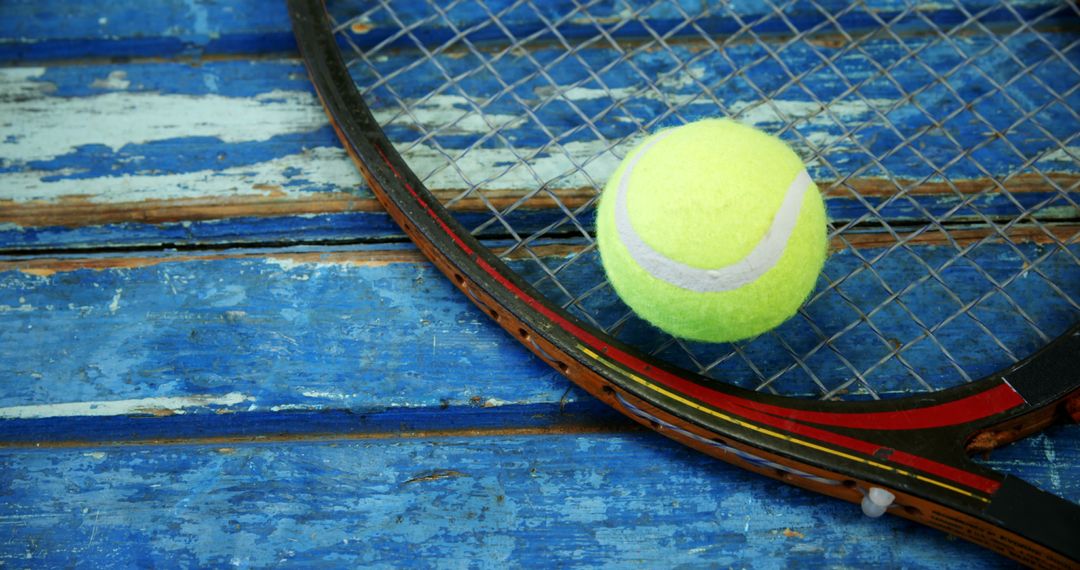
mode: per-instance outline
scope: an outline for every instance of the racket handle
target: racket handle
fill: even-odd
[[[1062,555],[1075,563],[1080,560],[1080,509],[1069,501],[1043,491],[1016,477],[1006,476],[984,513],[987,517],[996,521],[999,526],[1026,537]],[[1017,550],[1011,549],[1014,557],[1020,554]],[[1036,557],[1035,562],[1039,562],[1038,553],[1030,553]],[[1028,564],[1041,565],[1028,560]]]

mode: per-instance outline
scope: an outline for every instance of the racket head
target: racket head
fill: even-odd
[[[1026,164],[1046,193],[1017,192],[1019,175],[989,180],[984,190],[966,193],[941,168],[912,181],[891,175],[889,154],[862,149],[875,160],[842,174],[843,161],[818,148],[809,162],[837,175],[830,191],[850,194],[856,213],[833,221],[831,236],[837,245],[819,290],[790,327],[744,345],[700,346],[665,337],[617,307],[598,269],[588,216],[602,181],[588,169],[617,151],[618,130],[606,132],[563,91],[535,106],[512,96],[524,83],[508,82],[482,105],[456,94],[466,108],[450,127],[515,108],[531,119],[561,100],[571,108],[548,121],[575,114],[601,144],[588,151],[594,162],[576,163],[569,145],[583,141],[552,136],[549,146],[565,152],[571,167],[553,180],[532,172],[538,185],[521,193],[514,172],[540,155],[516,156],[508,138],[511,159],[501,174],[474,177],[454,167],[514,128],[513,115],[503,125],[481,122],[493,133],[453,153],[454,129],[400,130],[423,120],[424,104],[414,105],[393,89],[392,78],[436,68],[435,77],[459,89],[471,79],[467,69],[488,52],[468,41],[470,32],[454,31],[464,54],[435,55],[416,41],[426,60],[417,66],[370,55],[416,37],[386,38],[377,48],[364,50],[340,31],[361,28],[365,15],[330,24],[316,1],[290,3],[303,55],[336,129],[382,203],[411,238],[478,305],[540,357],[597,396],[641,422],[691,446],[747,468],[856,502],[872,487],[887,488],[898,495],[896,513],[969,537],[1016,557],[1041,555],[1047,560],[1076,559],[1065,539],[1041,536],[1037,518],[1005,516],[988,507],[1004,496],[1031,506],[1041,494],[968,462],[961,450],[973,441],[1001,442],[1039,428],[1065,413],[1064,403],[1076,387],[1076,301],[1076,226],[1042,219],[1057,208],[1075,208],[1075,180]],[[976,200],[996,192],[1019,204],[1009,218],[981,211]],[[355,86],[364,80],[365,66],[377,76],[367,98],[392,102],[401,111],[372,112]],[[883,212],[904,201],[926,218],[922,226],[905,226]],[[937,183],[930,196],[959,195],[943,214],[928,210],[919,188]],[[1022,550],[992,539],[990,528],[1004,520],[1025,545]],[[844,293],[861,278],[877,282],[884,291],[867,301]],[[939,369],[924,371],[908,357],[928,349],[941,354]],[[1009,289],[1033,274],[1045,285],[1022,289],[1045,302],[1032,304]],[[957,306],[936,312],[933,303],[904,301],[923,289]],[[506,74],[525,65],[504,49],[489,55]],[[448,158],[445,165],[433,167],[415,157],[427,144]],[[536,219],[536,201],[554,203],[558,219]],[[461,178],[465,187],[428,190],[425,184],[439,179]],[[881,168],[887,186],[863,185],[859,177]],[[971,343],[974,330],[990,349],[958,350],[951,342]],[[416,100],[443,105],[441,83]],[[971,292],[957,285],[974,272],[983,288]],[[650,122],[632,124],[635,132],[675,116],[658,112]],[[889,285],[912,267],[920,268],[920,277]],[[915,139],[898,134],[900,149],[914,152]],[[1064,149],[1076,134],[1046,137]],[[1050,382],[1026,373],[1034,370],[1058,373]],[[1076,512],[1046,498],[1049,511]],[[780,132],[800,136],[793,121]],[[832,355],[827,364],[818,364],[815,355]],[[907,335],[880,325],[895,322]],[[498,186],[505,176],[515,181],[510,188]],[[340,51],[358,55],[349,65]],[[488,12],[493,23],[506,14]],[[823,110],[843,103],[832,98]],[[844,370],[829,377],[820,370]]]

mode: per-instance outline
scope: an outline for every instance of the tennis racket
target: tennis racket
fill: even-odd
[[[1031,566],[1066,568],[1080,565],[1080,507],[969,458],[1060,422],[1080,420],[1080,225],[1076,142],[1079,131],[1078,9],[1072,3],[972,1],[925,6],[883,1],[879,7],[820,0],[723,4],[643,1],[339,2],[288,0],[294,29],[312,81],[338,134],[383,206],[420,249],[480,308],[543,360],[622,413],[690,447],[766,476],[863,505],[866,514],[894,513],[973,541]],[[598,261],[593,223],[598,190],[635,142],[659,128],[715,116],[730,117],[780,135],[800,153],[827,200],[832,251],[815,291],[796,316],[776,330],[749,341],[722,345],[693,343],[666,336],[634,316],[615,296]]]

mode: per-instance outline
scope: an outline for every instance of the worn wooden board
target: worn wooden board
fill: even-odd
[[[152,446],[22,450],[0,450],[0,531],[0,564],[15,566],[261,566],[282,564],[381,567],[419,566],[487,568],[544,565],[586,567],[687,567],[786,568],[797,564],[816,567],[1013,568],[1013,563],[978,547],[897,518],[867,519],[855,505],[830,500],[750,474],[672,444],[657,434],[635,433],[460,437]],[[1039,438],[1019,444],[1017,456],[998,462],[1073,500],[1080,499],[1080,479],[1045,466],[1080,463],[1080,438]]]
[[[0,60],[40,60],[97,57],[169,57],[289,51],[295,49],[284,4],[259,0],[162,0],[146,7],[100,2],[10,0],[0,7]],[[517,32],[537,29],[547,22],[558,22],[561,35],[570,39],[594,32],[598,24],[615,36],[638,36],[650,33],[678,35],[687,33],[684,13],[698,9],[693,0],[659,3],[638,0],[592,3],[583,8],[579,2],[560,0],[531,4],[502,0],[452,5],[446,13],[449,25],[434,17],[434,9],[418,3],[406,4],[396,10],[396,17],[361,0],[336,2],[343,17],[351,20],[352,39],[363,48],[377,45],[392,37],[402,26],[408,27],[420,42],[441,42],[455,35],[455,30],[466,30],[471,41],[499,39],[500,33],[491,22],[493,17]],[[869,10],[847,10],[839,20],[847,29],[872,28],[891,20],[897,28],[915,31],[934,25],[965,21],[975,15],[986,24],[1014,22],[1018,15],[1051,23],[1068,20],[1071,12],[1053,0],[1017,0],[1012,11],[995,9],[991,0],[966,0],[960,5],[930,3],[913,10],[901,0],[875,0]],[[746,25],[758,33],[789,33],[792,28],[807,30],[828,28],[824,13],[846,4],[838,0],[813,2],[802,0],[785,6],[786,20],[761,17],[771,9],[753,0],[738,0],[727,6],[725,12],[697,24],[712,33],[731,33]],[[628,22],[628,13],[648,23],[648,27]]]
[[[0,441],[173,439],[219,432],[222,437],[348,432],[422,431],[492,427],[535,427],[611,416],[520,345],[467,300],[411,246],[374,245],[342,250],[219,252],[0,261],[0,376],[8,379],[0,394]],[[878,263],[877,277],[856,274],[833,290],[828,275],[846,275],[884,245],[836,251],[829,259],[817,293],[804,309],[824,334],[831,335],[860,320],[850,303],[863,307],[879,331],[901,344],[920,337],[906,310],[932,323],[962,307],[942,294],[943,282],[959,300],[975,299],[990,287],[975,270],[1008,276],[1040,255],[1043,245],[1032,243],[1017,248],[990,242],[968,253],[968,264],[940,271],[941,279],[910,288],[901,301],[872,312],[887,296],[879,278],[899,292],[921,277],[908,264]],[[997,343],[1005,343],[1018,358],[1033,351],[1074,322],[1076,315],[1067,298],[1080,298],[1080,243],[1031,265],[1026,287],[1011,287],[1012,299],[1040,329],[1018,320],[990,339],[973,319],[962,318],[936,332],[934,342],[918,342],[904,351],[925,382],[940,388],[965,380],[936,346],[946,348],[974,379],[1012,363]],[[798,317],[777,331],[739,348],[753,357],[754,371],[740,358],[726,359],[710,374],[752,389],[764,375],[786,394],[817,393],[777,340],[805,349],[820,341]],[[831,346],[848,360],[846,365],[824,353],[803,363],[829,384],[850,381],[851,369],[875,371],[867,377],[881,395],[922,389],[903,368],[875,366],[892,349],[866,330],[841,337]],[[562,272],[563,285],[574,293],[588,290],[599,278],[596,259],[583,259]],[[609,289],[589,297],[588,308],[600,322],[615,322],[628,311]],[[971,314],[997,320],[1010,309],[996,295],[979,304]],[[582,253],[566,245],[536,248],[552,266]],[[916,243],[911,248],[930,263],[949,259],[951,247]],[[725,345],[691,345],[699,362],[709,362],[732,350]],[[546,290],[538,265],[520,257],[511,264]],[[644,324],[625,326],[624,340],[645,342],[656,337]],[[1067,295],[1037,284],[1045,277]],[[685,354],[671,353],[672,360],[690,367]]]
[[[335,138],[296,60],[159,62],[0,68],[0,116],[13,118],[0,122],[0,246],[10,249],[117,248],[296,241],[314,243],[403,238],[377,206]],[[636,111],[633,122],[622,116],[600,121],[605,139],[567,140],[561,150],[540,152],[530,166],[540,177],[519,168],[483,185],[483,192],[500,208],[547,181],[570,206],[583,203],[636,141],[635,124],[652,120],[668,100],[692,99],[699,83],[716,90],[723,106],[703,97],[683,109],[685,119],[732,113],[744,121],[774,131],[783,117],[799,120],[798,132],[785,135],[806,157],[828,149],[829,164],[811,160],[810,169],[827,193],[829,214],[838,223],[870,216],[903,222],[951,212],[953,219],[984,219],[1036,206],[1042,220],[1076,217],[1076,200],[1067,198],[1080,183],[1079,149],[1056,150],[1055,140],[1070,140],[1072,120],[1063,105],[1049,105],[1020,126],[1015,149],[986,143],[986,116],[1005,126],[1021,113],[1008,97],[988,97],[971,111],[961,111],[947,89],[924,91],[918,98],[922,111],[903,102],[905,95],[888,80],[870,81],[857,96],[822,115],[819,104],[799,90],[792,90],[761,106],[741,81],[728,81],[728,65],[702,46],[680,46],[681,55],[694,63],[662,83],[665,93],[633,93],[638,72],[662,74],[672,65],[667,55],[644,51],[636,59],[637,68],[612,69],[604,90],[588,85],[569,88],[570,99],[581,109],[605,109],[615,97],[628,99],[619,112]],[[390,129],[431,188],[450,197],[479,182],[445,167],[440,152],[460,152],[489,130],[450,94],[426,101],[419,126],[392,122]],[[886,111],[906,130],[899,134],[868,127],[858,134],[864,145],[889,145],[945,117],[958,126],[952,142],[928,132],[921,135],[923,154],[897,153],[885,163],[905,190],[882,178],[878,167],[867,169],[864,150],[849,141],[837,121],[858,123]],[[1012,81],[1007,90],[1014,99],[1030,92],[1049,97],[1044,85],[1080,108],[1080,93],[1069,89],[1074,76],[1064,61],[1056,60]],[[552,221],[552,201],[541,196],[512,212],[519,227],[540,227]],[[482,203],[474,196],[456,203],[462,222],[489,234],[498,231]],[[861,74],[862,57],[843,56],[839,64],[851,67],[852,78],[826,73],[814,80],[821,96],[840,91]],[[508,159],[505,151],[475,149],[458,162],[476,177]],[[955,64],[955,47],[915,36],[908,44],[924,41],[925,60],[947,70]],[[533,153],[547,139],[527,124],[506,126],[524,154]],[[793,68],[821,65],[818,58],[836,49],[821,45],[813,50],[788,49],[782,53]],[[1013,71],[1012,61],[998,61],[992,45],[975,41],[965,49],[988,50],[986,71],[1002,81]],[[922,85],[926,70],[911,64],[892,72],[900,84]],[[449,124],[457,126],[431,144],[411,145],[418,132]],[[1018,34],[1014,40],[1036,59],[1046,47],[1032,35]],[[551,73],[568,86],[578,84],[582,70],[564,64]],[[884,40],[868,45],[883,58],[898,57],[906,49]],[[756,58],[754,45],[735,45],[724,57]],[[552,86],[522,85],[519,97],[538,98]],[[571,165],[595,154],[598,145],[613,148],[579,170]],[[750,79],[766,85],[773,71],[758,65]],[[448,57],[444,63],[453,70],[474,64],[470,58]],[[405,65],[408,56],[390,56],[379,66],[388,69]],[[1073,40],[1069,33],[1047,35],[1061,48]],[[574,114],[567,106],[547,106],[545,114]],[[854,173],[857,177],[834,187],[832,180]],[[936,178],[935,167],[951,177],[948,185]],[[977,76],[965,79],[990,90]],[[985,177],[995,175],[1008,193]],[[391,120],[394,107],[379,110]],[[414,83],[427,81],[419,68]],[[512,57],[500,65],[520,65]],[[980,149],[965,157],[966,147]]]
[[[867,521],[853,506],[831,502],[713,462],[642,431],[576,390],[493,325],[417,255],[375,203],[334,138],[295,55],[285,11],[277,1],[160,0],[152,6],[15,0],[0,5],[0,187],[0,503],[0,565],[263,565],[277,562],[394,567],[417,559],[432,566],[501,566],[545,561],[578,566],[793,566],[1010,567],[1007,561],[963,542],[898,520]],[[958,207],[972,216],[1010,214],[1014,208],[985,178],[998,177],[1020,205],[1040,204],[1040,218],[1058,224],[1012,250],[990,243],[971,252],[970,261],[994,275],[1051,276],[1076,299],[1078,245],[1042,260],[1054,235],[1075,236],[1079,149],[1047,154],[1048,136],[1075,139],[1069,109],[1051,104],[1036,117],[1045,132],[1025,126],[1016,151],[993,144],[954,164],[932,132],[926,141],[932,161],[948,165],[957,187],[928,184],[900,199],[868,169],[849,182],[870,196],[861,204],[842,187],[828,189],[832,219],[854,220],[870,206],[903,229],[923,215]],[[1069,66],[1060,60],[1024,75],[977,40],[933,43],[932,25],[975,18],[989,26],[1038,15],[1055,49],[1067,49],[1075,36],[1075,7],[1051,0],[1021,0],[1009,10],[985,10],[990,0],[908,6],[900,0],[879,0],[845,13],[844,27],[871,33],[884,18],[909,35],[867,43],[872,55],[888,58],[916,48],[935,70],[953,66],[957,50],[988,50],[980,71],[1009,84],[1009,96],[1038,106],[1058,94],[1072,109],[1080,106]],[[667,100],[685,100],[695,80],[720,90],[726,104],[748,122],[775,129],[779,112],[804,119],[795,145],[838,145],[851,166],[858,162],[803,93],[784,93],[773,107],[754,107],[739,82],[721,82],[725,68],[684,38],[675,49],[693,63],[651,96],[633,93],[636,70],[614,69],[604,82],[629,99],[632,119],[648,121]],[[1064,428],[994,453],[991,463],[1075,501],[1079,500],[1080,432]],[[723,17],[698,23],[713,33],[748,25],[778,46],[793,28],[821,33],[821,41],[781,52],[786,64],[802,69],[838,48],[817,1],[787,4],[787,19],[761,19],[761,2],[735,1]],[[692,32],[678,26],[680,2],[657,4],[643,12],[648,27],[624,25],[625,15],[652,2],[598,2],[560,22],[560,34],[572,39],[600,25],[617,37]],[[492,40],[491,13],[520,33],[564,14],[573,1],[525,2],[457,3],[450,21],[475,41]],[[438,42],[454,32],[409,3],[398,23],[378,7],[348,24],[352,40],[365,49],[380,45],[405,23],[419,41]],[[1019,118],[1009,100],[996,95],[957,115],[960,148],[984,138],[976,111],[1000,128]],[[1045,286],[1019,296],[1024,308],[1049,333],[1068,325],[1073,309]],[[975,371],[997,367],[966,324],[940,331],[940,338]],[[837,244],[827,274],[842,274],[893,237],[873,234]],[[869,82],[860,100],[836,108],[846,120],[893,106],[901,95],[882,82]],[[552,75],[582,108],[603,110],[611,93],[577,83],[581,69],[562,65]],[[913,130],[958,109],[940,88],[919,96],[928,116],[901,106],[893,111]],[[932,282],[903,296],[906,309],[933,318],[953,309]],[[836,287],[859,307],[874,307],[889,295],[865,273]],[[949,376],[933,346],[915,344],[911,361],[930,380]],[[463,118],[462,107],[445,98],[425,107],[424,129]],[[888,166],[913,183],[928,175],[926,162],[899,155]],[[502,204],[536,182],[515,174],[490,188]],[[1004,341],[1020,354],[1039,345],[1030,327],[1019,321]],[[542,244],[546,263],[562,263],[581,252],[581,242]],[[965,295],[964,283],[978,282],[972,266],[958,263],[939,277]],[[1022,31],[1009,39],[1024,57],[1041,58],[1048,47]],[[556,180],[561,197],[581,203],[584,178],[572,174]],[[520,224],[545,224],[551,203],[537,202],[517,212]],[[874,269],[899,288],[919,278],[885,261]],[[909,244],[939,262],[948,250],[929,233]],[[634,60],[645,72],[663,74],[671,62],[646,50]],[[871,318],[906,339],[893,302]],[[905,65],[895,69],[901,88],[921,84],[924,69]],[[430,185],[447,196],[461,190],[462,182],[435,172]],[[473,127],[441,141],[450,150],[465,148],[480,132]],[[807,310],[829,315],[836,301],[827,285]],[[614,319],[620,310],[608,294],[597,294],[590,307]],[[715,372],[748,383],[749,371],[733,358]],[[866,77],[865,61],[847,56],[836,63],[853,78]],[[475,199],[457,211],[466,224],[484,223]],[[843,79],[823,73],[813,79],[827,92],[846,89]],[[586,172],[602,181],[624,146]],[[747,351],[755,359],[784,354],[768,341]],[[955,77],[980,90],[992,87],[968,68]],[[750,40],[732,47],[732,58],[753,58],[758,53]],[[512,126],[527,150],[539,139],[527,126]],[[749,76],[767,87],[776,69],[764,65]],[[568,270],[568,284],[585,282],[587,263]],[[698,102],[689,118],[717,113],[714,102]],[[423,166],[432,149],[414,146],[410,160]],[[988,319],[1000,314],[998,297],[978,309]],[[603,130],[612,141],[628,134],[614,121]],[[389,51],[380,66],[402,66],[403,57]],[[823,358],[809,365],[825,373],[839,364]],[[811,165],[825,186],[838,175]],[[545,93],[526,84],[518,95],[527,99]],[[501,159],[493,154],[476,162],[481,171]],[[540,156],[557,175],[560,157]],[[623,329],[631,340],[643,330],[633,323]],[[867,138],[889,145],[889,132]],[[780,333],[805,343],[793,327]]]
[[[0,60],[26,61],[79,58],[192,56],[227,53],[254,53],[291,51],[295,48],[284,3],[249,0],[240,2],[185,0],[168,0],[146,5],[87,2],[13,0],[0,6]]]

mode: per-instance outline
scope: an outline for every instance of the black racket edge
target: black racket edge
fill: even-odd
[[[724,384],[658,361],[596,330],[551,303],[476,240],[437,201],[399,155],[364,102],[342,58],[322,0],[287,0],[299,49],[319,97],[341,141],[385,209],[433,263],[480,308],[535,354],[587,391],[641,424],[709,455],[780,480],[852,502],[860,502],[872,487],[887,490],[897,498],[887,511],[981,544],[1033,567],[1080,568],[1080,506],[972,462],[967,453],[986,451],[1043,429],[1058,421],[1080,421],[1080,325],[1076,325],[1026,360],[981,380],[939,392],[894,400],[859,402],[820,402],[763,394]]]

